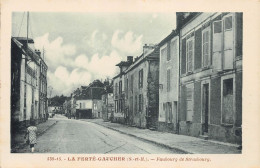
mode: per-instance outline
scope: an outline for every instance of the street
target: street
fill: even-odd
[[[52,120],[58,120],[58,123],[55,125],[44,134],[38,138],[38,142],[36,146],[36,153],[85,153],[110,154],[114,153],[127,154],[167,154],[178,153],[178,151],[174,151],[148,142],[145,142],[136,138],[128,136],[96,124],[91,122],[75,120],[71,119],[71,120],[57,114]]]

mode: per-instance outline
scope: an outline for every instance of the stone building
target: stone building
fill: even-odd
[[[128,56],[127,59],[127,61],[122,61],[115,66],[117,66],[121,69],[120,70],[119,74],[114,77],[113,80],[113,86],[114,104],[114,113],[112,113],[112,120],[113,122],[126,123],[126,119],[128,116],[128,112],[124,110],[128,110],[129,109],[125,109],[125,105],[126,101],[125,96],[125,83],[126,85],[125,76],[125,71],[133,62],[133,56]]]
[[[78,118],[76,119],[85,118],[102,118],[102,102],[101,98],[103,93],[104,93],[104,84],[99,80],[95,80],[87,86],[82,86],[74,91],[71,96],[71,110],[72,116]]]
[[[23,127],[28,126],[30,120],[34,120],[38,123],[47,120],[47,76],[47,66],[40,54],[39,50],[34,50],[33,39],[29,39],[21,37],[12,37],[11,40],[11,128],[12,136],[15,131],[19,131]]]
[[[210,138],[233,143],[241,143],[242,137],[242,133],[241,129],[242,123],[242,56],[243,18],[242,13],[177,13],[177,21],[183,25],[180,30],[180,86],[179,123],[179,133],[198,137],[200,136],[206,139]]]
[[[179,88],[179,35],[178,31],[174,31],[165,38],[159,43],[160,50],[160,54],[159,85],[159,109],[158,126],[158,130],[163,131],[167,131],[175,133],[179,132],[178,131],[178,118]]]
[[[104,121],[108,121],[111,120],[111,115],[114,111],[114,101],[113,96],[114,98],[113,93],[113,83],[108,81],[110,80],[108,79],[104,82],[105,86],[104,93],[103,92],[102,99],[102,117]]]
[[[143,54],[136,58],[133,63],[132,57],[128,57],[128,61],[119,63],[117,66],[120,66],[120,74],[114,78],[114,92],[115,108],[114,119],[118,113],[120,113],[120,117],[124,119],[120,121],[130,125],[144,128],[153,128],[157,127],[157,123],[159,108],[158,110],[159,104],[159,48],[154,45],[145,45],[143,48]]]

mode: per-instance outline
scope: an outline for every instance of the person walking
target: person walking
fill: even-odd
[[[27,137],[27,142],[30,146],[31,152],[33,153],[35,149],[35,145],[37,142],[37,134],[36,136],[37,131],[37,127],[35,125],[35,121],[33,120],[30,121],[30,126],[28,127],[24,138],[26,139]]]

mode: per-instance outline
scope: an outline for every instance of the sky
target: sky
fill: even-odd
[[[175,29],[176,25],[176,16],[175,12],[169,13],[102,13],[70,13],[54,12],[50,13],[36,12],[29,12],[29,37],[34,39],[34,45],[35,49],[44,50],[44,57],[45,61],[48,66],[47,78],[49,90],[47,95],[50,96],[50,89],[52,92],[52,96],[61,95],[69,96],[75,89],[81,86],[86,86],[94,80],[97,79],[103,80],[108,78],[111,79],[118,73],[118,69],[115,65],[121,61],[125,61],[128,56],[138,56],[142,54],[142,49],[145,44],[157,44]],[[12,37],[26,37],[27,13],[23,12],[14,12],[12,15]]]

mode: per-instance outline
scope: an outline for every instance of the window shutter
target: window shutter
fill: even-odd
[[[187,109],[186,117],[186,121],[192,121],[193,117],[193,85],[188,85],[190,86],[186,86],[186,103],[187,107],[186,111]]]
[[[234,51],[233,46],[234,38],[232,24],[232,16],[226,16],[228,17],[224,17],[224,35],[224,63],[223,65],[224,69],[233,69],[233,55]]]
[[[198,69],[201,68],[202,58],[202,31],[200,27],[197,31],[196,29],[195,36],[195,48],[194,63],[194,69]]]
[[[185,74],[186,72],[186,39],[185,37],[182,41],[182,49],[181,64],[181,74]]]
[[[212,59],[214,69],[219,70],[223,69],[222,68],[222,43],[223,45],[222,38],[222,20],[218,20],[220,21],[215,21],[213,24],[213,55],[212,57],[213,61]]]

